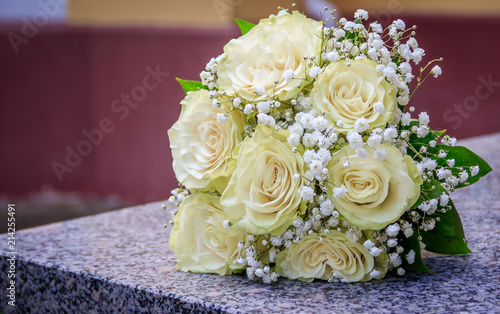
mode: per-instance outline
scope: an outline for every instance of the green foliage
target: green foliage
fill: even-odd
[[[241,19],[235,19],[235,21],[239,27],[242,34],[243,35],[244,35],[250,31],[250,30],[256,25],[250,22],[245,21]]]
[[[178,78],[175,79],[179,82],[179,83],[183,89],[186,94],[190,91],[196,91],[202,89],[208,89],[208,88],[198,81],[189,80],[185,80]]]
[[[422,238],[422,242],[426,244],[426,250],[436,253],[453,255],[470,253],[471,251],[467,246],[461,221],[458,213],[451,199],[448,204],[451,208],[445,212],[437,211],[428,218],[435,218],[439,217],[440,221],[436,221],[435,229],[428,231],[421,231],[420,235]]]

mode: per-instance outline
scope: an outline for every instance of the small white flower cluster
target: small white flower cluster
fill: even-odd
[[[189,191],[186,189],[181,188],[177,188],[173,190],[172,189],[171,194],[172,194],[168,200],[169,202],[174,204],[177,206],[184,201],[185,197],[186,197],[189,195]]]
[[[207,86],[209,90],[216,90],[218,89],[217,78],[217,73],[219,65],[219,62],[224,58],[224,54],[220,54],[217,58],[212,58],[207,64],[205,68],[205,71],[200,72],[200,77],[203,85]]]
[[[244,253],[244,257],[240,255],[236,261],[240,264],[247,264],[246,273],[249,279],[253,279],[260,278],[264,283],[268,284],[272,282],[276,282],[280,276],[274,271],[272,271],[270,265],[264,265],[262,261],[260,261],[261,257],[259,251],[254,247],[259,245],[259,239],[256,240],[253,236],[250,235],[246,237],[249,244],[246,248],[244,243],[240,241],[239,247]],[[264,235],[265,239],[261,240],[261,246],[267,246],[268,242],[268,235]],[[275,258],[269,254],[269,259]]]

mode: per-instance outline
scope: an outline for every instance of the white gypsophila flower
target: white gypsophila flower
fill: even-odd
[[[320,148],[316,153],[316,158],[322,162],[323,164],[327,164],[331,159],[331,154],[329,150],[325,148]]]
[[[403,62],[398,66],[400,67],[398,67],[401,72],[401,73],[405,74],[410,73],[412,72],[412,68],[410,64],[407,62]]]
[[[227,114],[225,113],[218,113],[217,116],[217,121],[221,123],[227,122],[228,118]]]
[[[406,259],[408,263],[409,264],[413,264],[415,261],[415,252],[412,248],[408,253],[406,257]]]
[[[300,191],[300,197],[304,200],[308,201],[312,201],[314,200],[314,196],[316,195],[314,191],[311,187],[305,186],[303,186]]]
[[[431,140],[429,143],[430,148],[431,147],[435,147],[437,143],[435,140]]]
[[[331,200],[327,198],[327,199],[320,204],[320,209],[321,213],[325,216],[330,216],[332,213],[334,209],[334,206]]]
[[[383,161],[387,156],[387,153],[385,149],[381,148],[382,149],[376,149],[374,153],[374,158],[379,161]]]
[[[455,159],[449,159],[445,162],[447,162],[447,164],[449,167],[453,167],[455,164]]]
[[[230,230],[230,224],[229,220],[224,220],[223,222],[223,226],[225,230]]]
[[[366,19],[364,20],[368,19],[368,13],[367,11],[362,9],[358,9],[355,13],[354,16],[357,19]]]
[[[370,249],[369,248],[370,255],[375,256],[373,257],[378,257],[383,251],[383,250],[375,246]]]
[[[400,267],[398,266],[402,265],[402,260],[399,254],[395,253],[391,253],[390,255],[389,253],[389,261],[393,267]]]
[[[456,143],[457,143],[457,139],[453,137],[450,137],[448,142],[449,146],[454,147],[455,147]]]
[[[333,63],[334,62],[336,62],[339,58],[340,57],[338,52],[336,51],[330,51],[332,52],[328,52],[326,55],[327,60]]]
[[[287,130],[291,133],[295,133],[300,136],[302,136],[304,132],[304,130],[300,123],[297,122],[293,124],[288,126]]]
[[[266,126],[275,127],[276,125],[276,120],[271,116],[263,113],[259,113],[257,116],[257,120],[259,124],[266,125]]]
[[[336,30],[333,34],[333,36],[337,39],[341,38],[345,36],[345,31],[341,29]]]
[[[421,112],[419,115],[418,121],[419,119],[419,124],[424,125],[428,125],[430,121],[429,116],[426,112]]]
[[[283,74],[283,78],[285,79],[286,83],[290,83],[295,77],[295,74],[293,70],[291,69],[286,70]]]
[[[403,21],[400,19],[393,21],[393,25],[399,30],[404,30],[406,27],[404,21]]]
[[[358,119],[357,119],[354,124],[354,130],[359,133],[361,133],[367,130],[369,126],[368,120],[366,118],[362,117]]]
[[[354,131],[349,131],[347,134],[346,138],[350,145],[355,149],[359,148],[361,147],[363,143],[363,139],[362,137],[358,132]]]
[[[411,227],[409,228],[404,229],[404,234],[406,238],[411,238],[409,237],[413,236],[413,230]]]
[[[447,154],[444,150],[440,150],[438,154],[438,157],[440,158],[444,158],[448,155]]]
[[[338,218],[332,217],[330,217],[327,222],[328,226],[333,228],[334,227],[338,226],[339,222],[340,222]],[[334,212],[335,214],[335,211]]]
[[[425,212],[425,213],[429,211],[430,207],[430,204],[428,202],[425,202],[421,203],[418,207],[421,211]]]
[[[323,70],[323,69],[317,66],[315,66],[311,68],[309,72],[309,76],[313,77],[311,78],[315,78],[324,71]]]
[[[407,42],[407,45],[411,47],[413,49],[414,49],[418,48],[418,44],[417,40],[413,37],[410,37]]]
[[[374,61],[377,61],[378,59],[378,53],[376,49],[372,47],[373,48],[368,49],[367,54],[370,59]]]
[[[328,121],[322,117],[320,116],[316,117],[315,117],[312,122],[312,127],[313,125],[314,130],[322,132],[327,128]]]
[[[441,68],[437,65],[436,65],[432,68],[431,73],[433,74],[434,78],[437,78],[440,74],[441,76],[442,72]]]
[[[383,31],[382,25],[377,22],[374,22],[370,24],[370,27],[372,31],[378,33],[382,33]]]
[[[416,128],[417,137],[419,138],[423,138],[428,135],[430,131],[429,130],[428,126],[421,126]]]
[[[470,167],[471,176],[473,177],[477,175],[479,173],[480,169],[478,165]]]
[[[452,171],[448,169],[443,168],[439,168],[436,173],[438,177],[439,180],[442,180],[450,177],[451,175],[452,177]]]
[[[347,190],[345,186],[343,184],[342,186],[333,188],[332,193],[333,191],[333,197],[336,198],[342,198],[346,196]]]
[[[466,172],[465,170],[459,173],[459,179],[460,183],[464,183],[466,180],[467,182],[468,176],[467,170]]]
[[[377,72],[383,73],[383,71],[386,67],[387,64],[391,63],[391,55],[389,50],[384,46],[385,47],[383,47],[379,49],[380,57],[380,62],[381,60],[383,64],[380,65],[380,72],[377,64]]]
[[[366,159],[368,157],[368,153],[367,153],[366,149],[365,149],[361,147],[357,149],[356,150],[356,154],[358,158],[362,159]]]
[[[425,52],[424,50],[420,48],[416,48],[413,53],[413,62],[416,64],[420,63],[420,62],[425,54]]]
[[[252,104],[246,104],[244,110],[244,114],[247,114],[248,115],[253,113],[254,109],[254,105]]]
[[[379,270],[375,269],[373,269],[371,273],[370,271],[370,277],[373,278],[377,278],[381,276],[382,274]]]
[[[375,244],[369,239],[367,240],[363,243],[363,245],[367,250],[369,250],[375,246]]]
[[[379,114],[384,114],[385,110],[385,107],[383,103],[381,102],[376,102],[374,105],[374,111]]]
[[[375,147],[381,144],[382,140],[382,136],[378,134],[373,134],[368,138],[367,143],[368,145],[372,147]]]
[[[407,126],[410,125],[411,119],[411,114],[409,112],[405,112],[404,114],[403,112],[403,117],[401,117],[401,123],[403,126]]]
[[[266,93],[266,92],[263,86],[257,85],[255,88],[255,93],[258,95],[265,95]]]
[[[397,129],[393,127],[392,126],[384,130],[384,140],[388,142],[392,142],[397,138],[398,134]]]
[[[262,102],[258,102],[256,107],[259,113],[265,113],[265,114],[269,113],[270,109],[270,102],[268,101],[260,101]]]
[[[343,165],[344,168],[349,168],[350,164],[348,160],[346,160]]]
[[[426,221],[422,223],[422,227],[427,231],[432,230],[435,228],[435,222],[437,222],[433,219]]]
[[[389,239],[387,242],[387,246],[392,248],[393,247],[397,246],[398,242],[397,243],[397,239]]]
[[[242,101],[240,97],[237,97],[233,99],[233,104],[235,107],[239,107]]]
[[[288,143],[293,147],[296,147],[300,145],[301,140],[301,136],[295,133],[290,133],[289,137],[287,139]]]
[[[397,223],[396,223],[389,225],[386,229],[386,233],[387,235],[392,237],[397,236],[400,230],[400,225]]]
[[[403,276],[405,273],[406,272],[404,268],[400,267],[398,267],[397,270],[397,274],[401,276]]]

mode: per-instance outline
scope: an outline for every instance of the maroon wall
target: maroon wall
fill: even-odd
[[[174,78],[196,79],[208,60],[222,52],[223,45],[238,32],[234,29],[218,30],[79,28],[63,26],[43,28],[26,43],[20,44],[16,55],[7,35],[11,32],[22,34],[20,25],[0,26],[1,39],[0,44],[0,193],[9,195],[26,193],[47,183],[60,190],[117,194],[134,201],[141,202],[167,198],[170,190],[176,186],[171,167],[171,160],[166,132],[178,117],[183,93]],[[500,125],[496,120],[500,113],[500,83],[490,83],[488,87],[479,87],[486,81],[500,82],[500,63],[496,55],[500,48],[500,43],[497,39],[500,29],[500,19],[458,18],[437,18],[407,17],[407,25],[418,24],[417,37],[420,44],[427,52],[427,58],[444,57],[442,76],[437,79],[430,78],[416,94],[412,102],[418,111],[427,111],[431,117],[431,126],[435,128],[448,128],[450,135],[464,137],[499,131]],[[80,160],[71,157],[69,168],[63,169],[68,154],[67,147],[88,154]],[[99,128],[100,123],[104,123],[102,138],[93,130],[95,144],[90,144],[82,132]],[[137,101],[127,107],[121,95],[135,94]],[[156,82],[150,73],[158,67],[162,73]],[[54,163],[58,163],[61,181],[54,170]]]

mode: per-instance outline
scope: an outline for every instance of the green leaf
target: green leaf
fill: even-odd
[[[404,237],[400,240],[402,245],[405,249],[406,255],[412,248],[415,253],[415,262],[409,265],[407,261],[404,257],[403,260],[406,266],[405,267],[406,269],[419,272],[434,273],[429,270],[423,261],[421,254],[420,244],[417,235],[415,231],[412,236],[408,238]]]
[[[235,19],[235,21],[239,27],[242,34],[243,35],[244,35],[250,31],[250,30],[256,25],[250,22],[245,21],[241,19]]]
[[[453,236],[449,236],[431,233],[429,232],[421,232],[422,242],[426,243],[425,249],[428,251],[441,254],[455,255],[462,254],[466,254],[472,251],[468,248],[464,238]]]
[[[426,244],[426,250],[436,253],[453,255],[458,254],[466,254],[472,252],[467,246],[461,221],[458,213],[451,199],[448,204],[451,208],[444,213],[439,211],[428,217],[431,218],[435,218],[439,217],[441,221],[436,221],[435,229],[428,231],[421,231],[420,235],[422,238],[422,242]]]
[[[178,78],[175,79],[179,82],[179,83],[183,89],[186,94],[190,91],[196,91],[202,89],[208,89],[208,88],[198,81],[189,80],[185,80]]]

